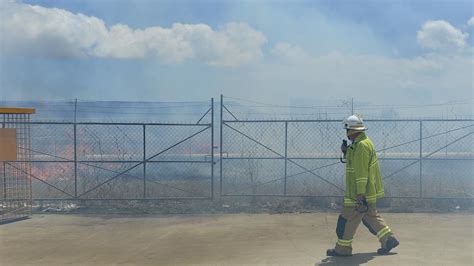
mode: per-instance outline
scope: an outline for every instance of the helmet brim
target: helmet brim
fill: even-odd
[[[345,127],[343,128],[347,130],[362,131],[366,131],[368,128],[364,126],[360,127]]]

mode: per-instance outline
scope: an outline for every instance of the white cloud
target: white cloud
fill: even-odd
[[[216,30],[204,24],[173,24],[171,28],[163,28],[158,26],[141,29],[134,29],[122,24],[117,24],[108,28],[101,19],[80,14],[74,14],[65,10],[54,8],[48,8],[17,3],[3,3],[0,13],[2,20],[1,31],[2,53],[12,53],[30,55],[76,57],[88,56],[108,58],[118,58],[122,59],[154,57],[165,63],[178,63],[190,60],[195,60],[212,65],[225,66],[234,66],[251,63],[262,57],[262,47],[266,40],[265,36],[244,23],[229,23]]]
[[[442,51],[457,51],[461,50],[466,47],[466,41],[469,35],[468,33],[464,33],[460,30],[454,27],[449,23],[445,21],[441,20],[435,21],[428,21],[424,23],[420,31],[417,32],[417,39],[418,43],[422,48],[426,49]]]
[[[468,20],[467,25],[473,27],[474,27],[474,17],[472,17]]]
[[[2,21],[0,28],[2,34],[1,41],[7,51],[31,54],[35,54],[42,53],[46,55],[65,56],[84,56],[97,41],[102,36],[106,35],[107,31],[103,21],[93,17],[88,17],[81,14],[75,15],[64,10],[53,8],[49,8],[12,3],[4,3],[1,9],[0,14]]]

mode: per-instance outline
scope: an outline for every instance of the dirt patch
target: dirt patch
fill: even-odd
[[[102,265],[106,264],[161,265],[241,265],[245,264],[260,265],[353,265],[357,264],[380,265],[471,265],[473,257],[472,215],[463,214],[395,213],[382,213],[383,216],[401,243],[390,256],[378,256],[375,252],[379,246],[378,240],[361,225],[354,239],[353,248],[354,256],[350,258],[329,258],[325,256],[325,250],[332,247],[337,239],[334,230],[337,220],[337,213],[312,213],[294,214],[235,214],[153,215],[34,215],[31,219],[0,226],[0,265],[66,265]]]

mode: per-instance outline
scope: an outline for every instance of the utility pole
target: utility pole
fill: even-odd
[[[351,101],[351,115],[355,114],[354,113],[354,99],[352,96]]]
[[[77,98],[75,99],[74,108],[74,123],[76,123],[77,109]]]

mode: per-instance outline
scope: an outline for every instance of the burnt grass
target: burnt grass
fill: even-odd
[[[118,200],[114,201],[108,200],[84,200],[50,201],[34,202],[33,207],[33,214],[41,213],[102,214],[138,215],[171,214],[214,214],[237,213],[267,213],[271,214],[298,213],[339,212],[342,207],[342,198],[337,197],[317,198],[310,197],[304,198],[247,197],[227,197],[211,200]],[[379,210],[383,212],[404,213],[426,212],[443,213],[474,213],[473,199],[443,199],[395,198],[385,198],[378,201],[377,206]]]

